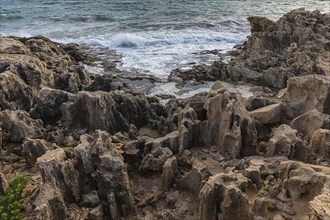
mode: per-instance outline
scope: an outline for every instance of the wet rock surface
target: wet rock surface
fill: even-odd
[[[199,82],[221,80],[227,81],[252,83],[256,85],[261,85],[280,89],[286,87],[288,79],[295,76],[314,74],[329,76],[330,73],[328,61],[328,49],[329,38],[327,33],[329,26],[329,14],[322,14],[318,11],[309,12],[303,9],[296,9],[285,15],[275,22],[263,17],[252,17],[248,18],[251,28],[251,34],[240,50],[236,52],[237,55],[227,63],[222,61],[216,61],[210,66],[201,65],[196,67],[191,70],[176,70],[172,72],[170,79],[180,82],[191,80]]]
[[[131,81],[159,82],[153,78],[126,78],[119,74],[116,62],[102,60],[96,56],[95,51],[73,44],[66,45],[55,43],[42,36],[28,38],[0,37],[0,195],[8,187],[8,183],[19,171],[28,177],[28,184],[23,194],[30,199],[24,203],[26,219],[152,219],[195,220],[229,219],[330,219],[330,187],[330,105],[330,84],[327,53],[329,49],[329,15],[299,9],[286,14],[276,22],[260,17],[249,17],[252,33],[248,40],[229,62],[217,61],[210,66],[200,66],[188,71],[173,70],[170,78],[179,84],[188,81],[218,80],[247,82],[258,85],[252,89],[253,96],[247,99],[229,89],[221,81],[217,81],[209,92],[204,92],[182,100],[166,96],[166,103],[157,98],[134,92]],[[88,65],[94,65],[95,61],[103,63],[105,74],[99,75],[88,71]]]

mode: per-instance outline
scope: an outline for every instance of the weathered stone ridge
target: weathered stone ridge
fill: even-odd
[[[187,71],[178,69],[171,73],[170,79],[176,81],[184,81],[193,80],[198,82],[203,81],[211,81],[220,80],[236,82],[242,82],[271,87],[278,89],[285,88],[287,84],[288,79],[295,76],[308,75],[310,74],[330,76],[329,59],[329,44],[330,40],[327,34],[329,30],[329,14],[322,14],[318,11],[309,12],[302,8],[294,10],[282,16],[279,20],[275,22],[263,17],[252,17],[248,18],[252,32],[245,44],[241,46],[241,50],[236,51],[236,56],[227,63],[220,61],[216,61],[210,66],[196,66],[196,68]]]
[[[127,83],[127,78],[116,74],[114,65],[109,64],[106,73],[97,76],[84,67],[99,59],[78,45],[72,44],[66,45],[53,42],[42,36],[28,38],[0,37],[0,197],[4,194],[10,180],[19,172],[27,176],[28,183],[22,195],[26,219],[49,220],[56,219],[93,220],[117,219],[228,220],[330,219],[330,79],[328,63],[330,19],[329,15],[297,9],[285,15],[275,22],[262,17],[250,17],[251,35],[248,40],[228,63],[217,61],[211,67],[200,66],[188,71],[173,71],[170,78],[180,83],[186,80],[218,80],[210,90],[184,99],[163,100],[135,92]],[[247,99],[238,93],[226,88],[220,80],[234,82],[241,81],[256,84],[251,90],[254,95]]]

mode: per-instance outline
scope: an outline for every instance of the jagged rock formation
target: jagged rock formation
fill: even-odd
[[[249,182],[249,180],[240,174],[217,174],[209,179],[208,181],[202,189],[199,196],[199,219],[207,219],[214,220],[219,218],[224,219],[252,219],[252,216],[249,210],[249,201],[247,195],[242,193],[242,192],[247,190]],[[238,212],[237,210],[241,210]]]
[[[201,94],[186,100],[178,105],[184,105],[183,109],[179,106],[175,111],[173,106],[168,106],[173,112],[166,124],[169,127],[177,128],[179,130],[176,134],[178,138],[178,149],[174,149],[174,152],[179,151],[180,154],[186,149],[195,145],[210,146],[216,146],[220,154],[226,154],[231,157],[235,158],[245,154],[251,154],[254,150],[256,142],[257,136],[254,122],[251,118],[242,101],[241,97],[236,94],[232,94],[225,90],[220,90],[205,94]]]
[[[100,131],[96,131],[94,135],[85,135],[81,137],[81,142],[78,146],[74,148],[74,154],[73,158],[68,157],[63,148],[48,151],[36,161],[41,172],[44,182],[36,202],[36,208],[35,219],[65,219],[67,214],[67,210],[66,206],[71,203],[77,203],[81,201],[82,206],[94,208],[100,205],[103,210],[102,215],[106,218],[118,219],[122,216],[127,216],[135,214],[136,210],[135,202],[133,198],[126,169],[123,158],[117,150],[113,147],[108,133]]]
[[[329,41],[326,31],[329,27],[329,15],[322,15],[318,11],[310,12],[299,9],[286,14],[277,22],[258,17],[250,17],[252,35],[237,56],[227,64],[220,61],[210,67],[202,66],[196,71],[172,74],[172,77],[193,78],[198,81],[206,79],[224,79],[234,81],[246,81],[275,88],[286,88],[278,92],[266,87],[255,88],[255,96],[246,101],[237,93],[230,92],[218,81],[211,90],[182,100],[173,99],[163,104],[156,98],[134,93],[127,83],[119,76],[90,74],[79,62],[91,65],[97,58],[81,51],[76,44],[64,45],[55,43],[41,36],[30,38],[0,37],[0,194],[4,193],[8,181],[17,172],[23,172],[28,178],[28,185],[22,195],[32,198],[24,203],[27,219],[87,219],[91,220],[114,219],[187,219],[191,220],[232,219],[330,219],[330,144],[330,100],[330,80],[326,60]]]
[[[210,66],[197,66],[192,70],[174,70],[169,78],[175,81],[186,81],[190,80],[201,81],[207,81],[222,80],[227,81],[252,83],[258,85],[262,85],[279,89],[286,87],[287,81],[290,77],[313,74],[330,76],[328,56],[329,58],[329,38],[327,34],[329,27],[329,14],[322,14],[318,11],[309,12],[302,9],[296,9],[284,15],[276,22],[271,21],[263,17],[250,17],[249,20],[252,32],[247,41],[243,46],[242,50],[238,51],[238,55],[228,63],[217,61]]]
[[[288,82],[287,91],[283,99],[286,113],[292,118],[296,117],[311,110],[315,109],[322,113],[330,114],[330,89],[329,91],[330,83],[330,76],[326,76],[308,75],[309,76],[289,78]]]
[[[111,132],[124,131],[128,131],[132,123],[139,128],[143,126],[157,126],[156,122],[159,116],[166,114],[157,100],[148,99],[143,95],[139,96],[115,91],[110,93],[100,92],[79,92],[72,100],[62,105],[64,126],[71,128],[85,128],[90,130],[101,129]]]
[[[0,112],[0,120],[2,123],[2,138],[3,144],[12,142],[13,143],[21,143],[26,138],[43,138],[44,134],[43,124],[41,120],[33,120],[27,112],[21,110],[13,111],[8,110],[4,110]]]

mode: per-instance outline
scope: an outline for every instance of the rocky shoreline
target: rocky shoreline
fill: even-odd
[[[1,148],[0,179],[0,194],[8,187],[8,182],[19,172],[27,177],[28,183],[23,193],[26,219],[88,219],[92,220],[111,219],[198,219],[202,220],[267,219],[330,219],[330,14],[324,14],[297,9],[285,15],[275,22],[259,17],[249,17],[252,33],[247,42],[232,52],[233,58],[228,62],[218,61],[209,66],[197,66],[190,71],[174,70],[168,79],[182,85],[189,80],[194,82],[215,81],[211,91],[201,93],[186,99],[171,99],[165,104],[156,97],[147,96],[133,90],[126,78],[118,74],[115,63],[105,63],[107,74],[98,75],[91,73],[84,67],[103,60],[74,44],[62,45],[40,36],[30,38],[0,37],[0,144]],[[224,88],[221,81],[254,84],[253,96],[247,99]],[[150,78],[130,78],[134,80],[158,81]]]

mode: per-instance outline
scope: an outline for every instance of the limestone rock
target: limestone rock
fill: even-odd
[[[162,137],[160,137],[149,141],[145,144],[153,147],[157,147],[168,148],[172,151],[174,152],[178,152],[179,148],[179,143],[178,138],[179,140],[179,133],[178,131],[174,131]]]
[[[326,219],[330,218],[330,214],[329,210],[330,204],[329,195],[330,178],[329,180],[330,172],[329,167],[325,167],[321,166],[306,164],[291,161],[287,161],[280,164],[280,177],[282,180],[282,184],[288,195],[293,198],[300,200],[303,198],[309,202],[309,214],[310,219]]]
[[[65,219],[67,215],[67,210],[62,197],[55,189],[51,186],[44,185],[40,190],[39,195],[37,198],[35,203],[36,207],[33,212],[32,214],[32,218],[37,220],[54,219]]]
[[[114,91],[110,93],[102,92],[87,92],[79,92],[73,99],[62,106],[63,120],[65,127],[72,129],[91,129],[89,130],[102,129],[111,132],[128,131],[132,123],[138,128],[145,126],[153,126],[162,114],[165,114],[162,106],[157,101],[159,100],[151,100],[142,95],[140,96],[135,96],[131,94],[126,94],[120,91]]]
[[[100,202],[99,198],[97,194],[97,191],[94,190],[90,192],[90,193],[82,195],[82,200],[81,205],[87,207],[94,207],[98,206]]]
[[[324,159],[330,161],[330,130],[322,129],[318,129],[318,130],[314,132],[311,141],[311,145],[312,151],[316,154],[318,158]]]
[[[255,153],[255,149],[257,138],[257,133],[254,120],[250,116],[244,105],[240,95],[233,93],[229,93],[226,89],[216,91],[212,91],[208,93],[202,93],[188,99],[183,102],[170,103],[171,107],[168,118],[165,124],[167,128],[178,129],[167,135],[178,136],[179,155],[186,149],[196,146],[214,146],[219,150],[221,154],[226,154],[233,158],[241,156],[251,155]],[[176,149],[171,148],[176,153]]]
[[[113,148],[109,134],[98,130],[94,137],[87,135],[81,136],[81,144],[74,149],[80,175],[88,177],[92,179],[97,183],[98,189],[98,194],[101,200],[113,208],[110,209],[110,216],[125,216],[134,214],[136,211],[135,203],[133,198],[125,165],[123,161],[123,158],[115,148]],[[115,197],[116,200],[110,199]]]
[[[104,213],[102,204],[100,204],[100,205],[90,211],[89,218],[89,220],[103,220],[104,218],[104,214],[102,213]]]
[[[91,78],[87,74],[85,68],[77,62],[90,62],[91,57],[83,53],[79,48],[68,45],[67,46],[57,43],[51,41],[45,37],[37,36],[38,37],[25,38],[5,37],[1,37],[0,60],[0,73],[1,73],[7,70],[17,75],[33,92],[37,92],[41,87],[46,86],[53,88],[75,93],[81,90],[89,84]],[[82,60],[83,57],[86,60]]]
[[[228,174],[218,174],[211,177],[203,187],[200,192],[199,197],[199,215],[198,219],[204,220],[227,219],[253,219],[249,209],[249,202],[246,195],[241,190],[245,190],[248,185],[248,180],[244,177],[240,175]],[[239,207],[240,212],[237,212]],[[237,186],[236,184],[240,182]]]
[[[285,219],[282,215],[278,214],[276,215],[271,219],[274,220],[285,220]]]
[[[249,179],[255,184],[258,189],[260,189],[261,185],[261,179],[260,166],[252,165],[251,164],[248,168],[244,169],[243,175]]]
[[[264,198],[258,198],[254,201],[253,208],[253,214],[254,212],[257,216],[254,217],[261,216],[266,216],[267,212],[268,204],[267,205],[267,200]]]
[[[12,72],[10,71],[6,71],[0,74],[0,109],[23,110],[28,111],[30,108],[32,104],[33,91],[32,90],[21,78]]]
[[[41,60],[47,63],[47,68],[50,69],[54,69],[59,68],[64,69],[67,67],[70,60],[70,56],[68,56],[63,48],[64,47],[58,46],[60,45],[54,42],[53,42],[46,38],[41,36],[36,36],[38,37],[32,37],[28,39],[25,41],[25,45],[29,48],[31,52]]]
[[[163,188],[166,190],[170,189],[175,181],[175,177],[178,172],[177,167],[177,161],[175,156],[172,157],[167,159],[163,166],[163,170],[161,180],[162,178]]]
[[[263,107],[252,111],[250,114],[253,118],[263,123],[264,124],[274,124],[279,122],[280,120],[280,115],[282,108],[281,103],[277,103],[279,104],[274,104]]]
[[[2,122],[3,142],[9,142],[20,143],[26,138],[42,138],[44,134],[43,123],[39,120],[35,120],[31,119],[29,114],[22,110],[12,111],[8,110],[0,111],[0,121]]]
[[[139,171],[143,173],[146,173],[150,171],[153,172],[158,172],[162,170],[163,166],[167,159],[171,157],[173,155],[172,151],[168,148],[167,147],[165,148],[157,146],[155,146],[151,151],[151,152],[144,157],[139,168]]]
[[[1,170],[0,173],[0,195],[4,195],[5,191],[9,186],[7,179],[3,173],[2,172]]]
[[[330,76],[310,75],[306,75],[308,76],[303,76],[291,78],[288,81],[287,92],[283,99],[285,112],[287,113],[289,117],[294,118],[311,110],[315,109],[321,113],[330,114]]]
[[[199,141],[198,136],[200,132],[200,126],[197,114],[194,110],[193,108],[187,106],[179,113],[178,118],[178,135],[179,155],[181,155],[182,154],[184,150],[190,148],[193,144],[197,144]]]
[[[23,43],[17,39],[6,37],[1,36],[0,39],[0,54],[29,54],[29,50],[24,43]]]
[[[311,162],[312,159],[310,146],[308,147],[307,143],[303,141],[299,136],[298,138],[298,132],[287,125],[281,125],[277,128],[273,128],[272,136],[268,143],[267,148],[266,156],[269,157],[279,155],[285,156],[291,159],[297,159],[304,162]]]
[[[323,188],[323,190],[320,195],[317,196],[309,203],[310,217],[311,220],[322,219],[330,219],[330,181],[328,180],[325,184]]]
[[[108,217],[112,216],[119,217],[133,215],[136,211],[135,202],[132,195],[125,164],[121,155],[111,144],[111,139],[108,133],[99,130],[94,133],[94,136],[86,135],[81,136],[81,142],[78,146],[74,148],[74,155],[72,159],[67,156],[68,154],[61,148],[54,150],[49,150],[43,155],[37,159],[37,164],[41,172],[44,182],[36,202],[36,208],[34,212],[36,219],[42,219],[42,216],[47,216],[51,218],[55,215],[61,215],[54,217],[59,217],[66,213],[67,205],[81,201],[83,205],[94,207],[101,203],[110,207],[109,212],[101,213]],[[98,216],[102,214],[95,211]],[[53,212],[57,209],[57,213]]]
[[[50,124],[54,125],[60,120],[63,115],[61,108],[62,104],[67,102],[72,99],[73,99],[73,94],[60,90],[57,90],[49,88],[42,88],[35,97],[33,107],[30,111],[30,113],[33,118],[37,118],[42,120],[45,124]]]
[[[59,149],[48,151],[42,156],[37,159],[37,164],[42,174],[44,183],[41,187],[39,194],[35,202],[34,219],[43,219],[47,218],[49,219],[66,218],[67,210],[65,204],[63,192],[64,190],[62,185],[57,185],[57,181],[61,178],[60,164],[65,160],[66,160],[66,156],[64,150],[59,148]]]
[[[244,82],[281,89],[286,87],[288,79],[295,76],[314,74],[319,75],[330,75],[330,71],[327,58],[328,56],[328,35],[327,37],[329,19],[327,14],[321,14],[319,10],[311,11],[305,11],[305,9],[296,9],[282,16],[278,21],[274,22],[262,17],[250,17],[249,20],[252,32],[247,41],[237,50],[231,53],[235,55],[229,62],[215,61],[211,66],[202,65],[198,65],[191,70],[184,71],[180,70],[172,71],[170,78],[179,83],[191,81],[212,81],[219,80],[237,82]]]
[[[111,75],[106,74],[104,75],[96,75],[94,80],[88,85],[84,88],[84,90],[89,91],[104,91],[108,92],[118,90],[123,90],[129,92],[131,92],[132,91],[128,84],[124,82],[124,80],[118,77],[115,77]]]
[[[238,156],[248,148],[252,148],[253,152],[257,136],[254,123],[239,96],[235,94],[231,94],[226,91],[223,94],[219,93],[214,94],[208,98],[204,105],[204,109],[208,112],[206,114],[208,120],[201,125],[201,142],[206,146],[216,146],[220,149],[220,153],[224,154],[226,153],[233,158]]]
[[[246,108],[248,111],[252,111],[258,109],[274,104],[271,99],[258,95],[250,97],[249,97],[246,103]]]
[[[139,165],[142,160],[142,154],[140,150],[144,145],[146,140],[140,139],[137,140],[131,141],[127,143],[123,146],[124,153],[123,157],[124,156],[125,161],[127,164],[129,170],[130,168],[134,169],[138,168]]]
[[[22,145],[22,151],[21,155],[24,157],[25,157],[27,164],[32,167],[36,162],[38,157],[39,157],[46,153],[48,150],[57,148],[57,146],[46,141],[41,139],[32,139],[26,138],[28,139],[25,139]]]
[[[280,164],[280,178],[282,179],[283,187],[286,189],[289,196],[296,199],[300,198],[301,196],[308,195],[310,199],[319,194],[323,188],[325,183],[329,178],[329,169],[318,167],[322,169],[317,170],[318,166],[312,166],[298,162],[289,161],[285,161]]]
[[[330,127],[330,115],[325,114],[321,113],[315,109],[314,109],[303,114],[294,119],[290,122],[290,126],[303,134],[308,136],[311,137],[315,131],[321,128],[324,128],[329,129]]]
[[[220,82],[222,81],[215,81],[212,86],[211,89],[213,90],[217,90],[225,88],[224,87],[224,85]]]
[[[191,191],[191,192],[195,193],[199,192],[201,187],[202,181],[203,180],[202,175],[198,169],[194,167],[193,166],[192,170],[186,173],[181,178],[177,180],[177,185],[179,189]]]
[[[236,187],[228,187],[228,188],[225,192],[224,199],[222,203],[221,204],[221,210],[220,219],[225,220],[234,220],[245,219],[250,220],[248,219],[253,219],[249,209],[250,209],[248,197],[244,194],[243,194],[241,190]],[[236,210],[240,210],[239,212]]]
[[[259,17],[255,16],[253,17],[249,17],[248,20],[250,22],[251,30],[252,34],[254,32],[269,32],[274,31],[275,27],[276,24],[272,21],[264,17]]]
[[[0,54],[0,69],[2,73],[4,69],[5,70],[9,70],[14,73],[22,79],[23,79],[26,84],[36,89],[39,89],[41,85],[50,86],[54,86],[54,81],[53,74],[47,70],[45,62],[39,60],[38,58],[26,55],[8,54]]]

